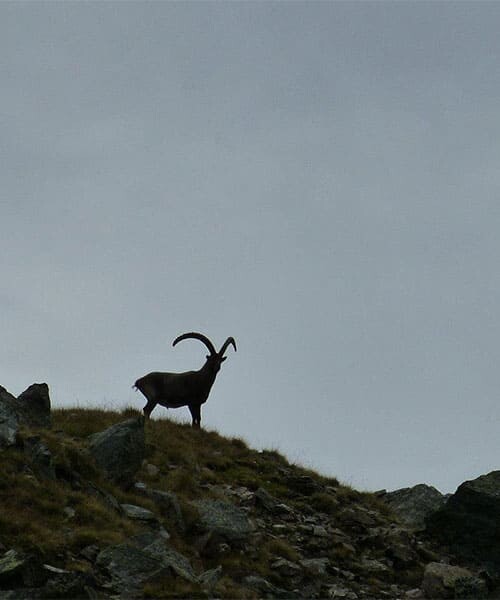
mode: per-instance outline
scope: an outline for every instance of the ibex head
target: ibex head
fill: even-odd
[[[206,356],[207,364],[214,373],[217,373],[220,369],[221,364],[227,357],[223,355],[231,344],[236,352],[237,350],[235,341],[233,337],[228,337],[218,352],[216,350],[212,342],[203,334],[195,332],[188,332],[190,333],[185,333],[179,336],[174,340],[173,345],[174,346],[179,342],[185,339],[197,339],[203,343],[209,349],[210,354]]]

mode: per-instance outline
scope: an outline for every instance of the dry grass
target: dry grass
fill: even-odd
[[[38,479],[25,468],[24,461],[20,462],[21,454],[12,450],[0,453],[0,468],[3,476],[0,485],[0,536],[4,545],[38,553],[48,560],[60,560],[61,551],[77,552],[89,543],[114,543],[122,540],[135,532],[136,528],[127,520],[120,517],[117,513],[94,498],[83,493],[74,491],[68,483],[58,480]],[[73,508],[76,513],[70,520],[64,510],[67,507]]]
[[[277,538],[270,540],[264,545],[263,552],[268,554],[272,557],[277,557],[284,558],[290,561],[295,562],[299,560],[300,556],[296,549],[292,546],[284,539]]]

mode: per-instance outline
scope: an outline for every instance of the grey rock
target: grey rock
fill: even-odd
[[[284,520],[288,521],[292,521],[296,520],[297,516],[294,510],[286,504],[284,503],[279,503],[276,508],[277,510],[277,514]]]
[[[35,383],[28,387],[23,393],[19,395],[15,401],[15,409],[22,423],[30,427],[50,428],[52,424],[51,421],[51,405],[48,385],[45,383]]]
[[[50,578],[43,588],[42,597],[50,599],[61,599],[63,600],[71,598],[72,600],[81,599],[86,599],[91,600],[96,597],[95,587],[97,583],[93,576],[88,573],[66,571],[58,569],[59,572],[52,572]]]
[[[254,500],[255,494],[245,486],[240,486],[233,488],[229,487],[229,493],[237,498],[241,504],[251,504]]]
[[[39,436],[30,436],[24,440],[24,448],[25,454],[31,462],[34,470],[37,474],[44,478],[53,480],[56,479],[56,475],[51,453],[47,446],[42,442]]]
[[[299,598],[300,595],[275,586],[262,577],[256,576],[248,576],[243,579],[244,585],[250,589],[258,592],[260,598],[275,598],[285,600],[293,598]]]
[[[106,548],[97,555],[96,566],[110,579],[105,587],[119,593],[125,593],[132,597],[138,595],[143,585],[149,582],[153,582],[159,578],[169,575],[170,571],[168,566],[164,565],[161,559],[155,557],[141,549],[131,544],[121,544]]]
[[[67,520],[68,521],[73,519],[76,515],[76,510],[73,508],[69,506],[65,506],[67,507],[64,507],[63,512],[65,515],[65,520]]]
[[[263,488],[258,488],[254,494],[255,502],[256,506],[261,507],[266,511],[274,515],[293,515],[293,511],[290,507],[283,503],[273,496]]]
[[[360,562],[361,569],[367,573],[375,575],[381,575],[389,573],[390,571],[389,567],[385,564],[378,560],[374,559],[366,558],[362,558]]]
[[[222,567],[220,564],[218,567],[206,571],[199,576],[199,582],[201,586],[206,588],[211,589],[217,584],[222,575]]]
[[[12,585],[13,587],[24,586],[29,587],[42,585],[46,578],[43,572],[42,564],[32,556],[12,549],[4,553],[0,561],[0,587],[5,588]]]
[[[419,556],[416,550],[416,540],[413,534],[407,530],[395,526],[383,535],[383,540],[382,545],[385,549],[386,556],[393,562],[395,568],[400,569],[409,568],[417,564],[419,560]]]
[[[342,520],[347,523],[360,529],[368,529],[376,526],[378,522],[377,514],[373,511],[368,510],[359,505],[354,507],[348,507],[342,511]]]
[[[158,476],[160,472],[159,468],[155,465],[146,462],[145,467],[147,474],[152,477],[156,477]]]
[[[309,476],[305,475],[289,475],[284,478],[284,483],[293,491],[303,495],[311,495],[316,492],[321,490],[322,486],[313,478]]]
[[[317,576],[326,575],[330,562],[328,558],[310,558],[308,559],[304,559],[299,561],[299,563],[306,572],[310,575],[315,575]]]
[[[392,562],[396,568],[401,569],[408,568],[415,565],[418,561],[418,557],[415,551],[409,546],[401,544],[394,544],[387,547],[386,551],[386,555]]]
[[[132,537],[129,541],[131,544],[140,549],[149,555],[161,561],[161,563],[177,575],[191,582],[197,582],[198,579],[188,559],[183,555],[167,545],[164,537],[155,532],[145,532]]]
[[[148,489],[147,485],[143,482],[139,481],[136,481],[133,486],[133,491],[143,495],[147,495],[148,493]]]
[[[269,512],[274,513],[280,512],[277,508],[280,503],[278,499],[271,495],[268,491],[261,487],[256,490],[255,495],[256,506],[260,506]]]
[[[0,404],[7,404],[13,407],[16,401],[16,397],[11,394],[2,386],[0,384]]]
[[[218,552],[221,554],[227,554],[229,551],[230,553],[231,547],[226,543],[223,542],[219,544],[218,548]]]
[[[89,437],[89,449],[97,464],[113,481],[125,486],[130,486],[133,482],[134,475],[141,467],[145,452],[144,420],[141,416],[118,423],[103,431]]]
[[[289,577],[297,576],[302,574],[303,569],[297,564],[284,558],[281,558],[270,564],[272,571],[278,571],[282,575]]]
[[[49,564],[43,564],[43,569],[49,573],[50,575],[59,574],[66,574],[70,573],[70,571],[56,567],[53,566]]]
[[[93,562],[96,560],[98,553],[99,555],[100,550],[99,546],[95,544],[90,544],[92,545],[87,546],[81,550],[80,554],[86,559],[91,562]]]
[[[326,598],[331,599],[357,600],[358,596],[356,593],[340,585],[332,585],[327,588],[326,593]]]
[[[26,558],[15,550],[8,550],[0,560],[0,584],[10,583],[23,580],[23,575],[26,564]]]
[[[185,525],[179,501],[175,493],[158,490],[153,489],[147,492],[147,496],[155,502],[164,516],[171,517],[178,528],[182,531],[185,529]]]
[[[391,507],[404,524],[416,529],[424,529],[427,517],[441,508],[447,500],[447,496],[442,494],[434,487],[424,484],[419,484],[409,488],[404,488],[383,494],[379,494],[379,497]]]
[[[338,541],[333,545],[346,556],[348,556],[352,557],[356,555],[356,547],[352,544],[347,543],[343,541]]]
[[[116,498],[112,494],[89,481],[83,482],[82,480],[82,486],[85,490],[86,493],[96,498],[105,505],[114,510],[120,514],[124,514],[120,504]]]
[[[4,388],[0,385],[0,448],[4,448],[15,444],[19,425],[19,420],[14,408],[15,398]]]
[[[0,447],[5,447],[15,444],[17,432],[20,424],[32,427],[51,427],[51,419],[49,390],[47,384],[44,383],[40,384],[33,384],[17,398],[16,398],[0,385]]]
[[[328,532],[324,526],[320,525],[314,525],[313,528],[312,533],[314,537],[325,538],[329,537],[328,536]]]
[[[191,582],[197,582],[198,579],[194,572],[189,560],[183,555],[165,544],[162,540],[159,539],[144,548],[144,551],[159,558],[165,566],[167,566],[177,575]]]
[[[476,479],[462,483],[441,509],[431,515],[427,522],[427,531],[441,542],[449,545],[453,553],[464,559],[481,563],[497,577],[500,577],[500,471],[494,471]]]
[[[203,530],[211,533],[212,537],[221,541],[232,542],[238,542],[246,539],[253,529],[244,511],[234,505],[218,500],[199,500],[192,503],[199,510],[200,518],[199,525]]]
[[[483,581],[476,577],[467,569],[447,564],[439,563],[430,563],[426,566],[422,583],[422,589],[425,596],[434,599],[459,598],[467,598],[474,599],[486,597],[487,593],[486,585]]]
[[[136,505],[128,504],[121,504],[121,507],[125,516],[133,520],[135,520],[150,523],[158,523],[158,520],[155,514],[151,511],[142,507]]]
[[[149,489],[145,483],[141,482],[136,482],[134,485],[134,491],[154,501],[163,516],[171,519],[176,527],[181,531],[185,531],[185,523],[182,514],[181,508],[176,494],[172,492],[168,492],[154,489]]]
[[[18,588],[11,590],[0,590],[0,600],[38,600],[42,598],[42,588]]]
[[[419,588],[415,588],[405,592],[404,599],[407,600],[425,600],[424,592]]]

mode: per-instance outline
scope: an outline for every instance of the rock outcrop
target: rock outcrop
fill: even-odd
[[[135,474],[140,468],[145,455],[144,421],[142,417],[129,419],[116,424],[101,432],[92,435],[89,440],[89,449],[97,464],[106,474],[110,479],[119,484],[127,487],[133,484]]]
[[[424,484],[419,484],[413,487],[400,489],[390,492],[380,492],[379,497],[388,504],[406,525],[416,529],[425,529],[425,524],[427,517],[441,508],[446,502],[447,496],[442,494],[434,487]]]
[[[469,570],[464,568],[443,563],[431,562],[426,567],[422,584],[422,590],[426,598],[433,599],[444,599],[448,598],[463,599],[467,598],[472,599],[486,598],[488,592],[485,582],[477,577]]]
[[[126,597],[133,597],[140,596],[140,591],[144,585],[169,575],[169,567],[158,558],[143,549],[129,543],[106,547],[98,556],[96,562],[97,567],[107,579],[105,586],[110,593],[117,593]]]
[[[244,511],[230,503],[218,500],[200,500],[193,503],[198,510],[200,514],[199,526],[201,530],[209,534],[211,539],[221,543],[227,543],[231,544],[241,542],[247,539],[252,530],[252,527]]]
[[[427,531],[439,541],[448,545],[454,554],[462,558],[485,566],[494,573],[496,578],[500,578],[500,471],[494,471],[475,479],[462,483],[442,508],[429,516],[427,524]]]
[[[19,425],[19,419],[14,407],[15,398],[10,394],[4,388],[0,386],[0,448],[4,448],[15,444],[17,434]]]
[[[15,409],[21,423],[30,427],[41,428],[51,428],[51,405],[48,385],[45,383],[34,383],[15,399]]]
[[[47,383],[36,384],[36,382],[16,398],[0,385],[0,448],[9,446],[14,444],[16,440],[16,436],[20,425],[38,428],[51,428],[51,406],[49,394],[49,389]]]
[[[40,436],[29,436],[24,441],[24,447],[25,455],[28,457],[35,472],[47,479],[56,479],[55,469],[50,451],[46,445],[41,441]]]

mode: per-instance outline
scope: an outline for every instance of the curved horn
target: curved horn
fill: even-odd
[[[233,346],[235,351],[237,351],[236,345],[235,341],[233,337],[228,337],[226,341],[224,343],[219,352],[219,355],[222,357],[230,344]]]
[[[192,339],[197,339],[205,344],[212,355],[217,353],[211,341],[207,337],[202,334],[194,332],[188,332],[190,333],[185,333],[179,336],[174,340],[173,345],[174,346],[179,342],[185,339],[194,338]]]

